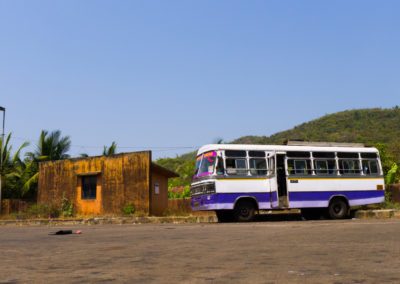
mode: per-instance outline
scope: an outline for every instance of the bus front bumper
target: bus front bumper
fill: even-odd
[[[209,195],[205,195],[197,196],[191,198],[191,205],[192,211],[196,211],[215,210],[229,210],[233,209],[233,204],[231,203],[222,203],[217,199],[219,199],[217,194],[213,194]]]

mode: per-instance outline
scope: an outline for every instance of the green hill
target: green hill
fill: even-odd
[[[379,108],[350,110],[327,115],[312,121],[296,126],[292,129],[276,133],[268,137],[264,136],[247,136],[236,139],[231,143],[244,144],[281,144],[288,139],[298,139],[306,141],[352,142],[359,142],[368,145],[374,145],[377,143],[387,143],[389,148],[398,147],[400,138],[400,108],[396,106],[395,108],[389,109],[381,109]]]
[[[283,144],[287,139],[309,141],[352,142],[363,143],[368,146],[378,146],[381,152],[381,157],[385,159],[385,170],[394,162],[400,162],[400,108],[397,106],[391,109],[382,109],[378,108],[349,110],[323,116],[323,117],[298,125],[291,129],[276,133],[270,136],[247,136],[236,139],[230,143],[235,144]],[[192,152],[175,158],[166,158],[155,161],[160,165],[165,167],[178,173],[181,177],[172,180],[172,186],[190,184],[191,176],[194,168],[196,152]]]

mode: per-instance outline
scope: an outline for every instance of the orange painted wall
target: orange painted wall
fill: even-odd
[[[95,176],[97,176],[96,197],[96,199],[83,199],[81,198],[82,192],[82,176],[78,176],[78,185],[76,188],[77,192],[76,193],[76,197],[75,201],[76,211],[83,215],[88,215],[93,214],[98,215],[102,213],[102,189],[101,182],[102,178],[101,173]]]
[[[145,214],[150,214],[150,181],[151,151],[142,151],[144,152],[125,153],[106,157],[104,156],[72,159],[60,161],[44,162],[39,164],[38,199],[38,204],[57,205],[61,205],[61,201],[64,196],[70,200],[75,206],[77,214],[87,215],[94,214],[118,214],[122,212],[122,208],[129,204],[133,204],[136,211]],[[97,196],[96,200],[81,200],[81,192],[82,174],[87,174],[93,173],[98,174],[97,189]]]

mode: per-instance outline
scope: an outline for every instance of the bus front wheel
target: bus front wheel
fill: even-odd
[[[330,203],[328,209],[328,213],[331,219],[342,219],[346,217],[347,217],[348,209],[347,203],[342,199],[340,198],[334,198]]]
[[[244,199],[246,200],[240,200],[236,205],[234,211],[234,217],[235,221],[240,222],[248,222],[253,220],[255,216],[255,213],[256,209],[254,203],[254,202]]]

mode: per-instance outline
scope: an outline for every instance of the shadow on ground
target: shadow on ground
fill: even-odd
[[[279,213],[275,212],[273,213],[263,213],[256,215],[254,221],[257,222],[268,222],[275,221],[273,222],[286,221],[306,221],[299,212],[297,213]],[[320,217],[321,218],[311,219],[314,220],[329,220],[330,218],[328,217],[326,212],[323,212]],[[349,216],[345,219],[351,219],[355,217],[355,214],[357,210],[352,210],[349,212]]]
[[[272,221],[276,222],[281,221],[299,221],[303,220],[301,214],[299,213],[289,213],[291,214],[285,213],[278,213],[280,214],[275,213],[273,214],[262,214],[256,215],[255,219],[253,220],[256,222],[270,222]]]

